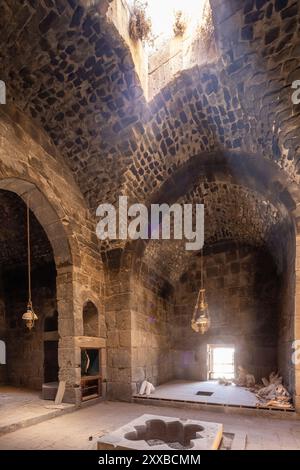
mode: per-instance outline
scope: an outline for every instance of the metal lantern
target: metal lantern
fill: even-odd
[[[26,327],[30,330],[34,327],[34,324],[37,319],[38,321],[38,317],[35,313],[32,306],[31,287],[31,260],[30,237],[30,219],[29,204],[29,200],[28,198],[27,205],[27,245],[28,267],[28,299],[27,308],[26,312],[22,315],[22,319],[25,323]]]
[[[201,286],[198,295],[191,322],[191,326],[194,331],[203,334],[207,332],[210,327],[210,317],[208,307],[206,300],[206,292],[204,288],[203,273],[203,248],[201,254]]]

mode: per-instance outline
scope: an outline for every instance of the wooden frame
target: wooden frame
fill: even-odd
[[[98,352],[99,370],[99,374],[95,375],[81,376],[80,387],[81,385],[81,401],[85,401],[102,397],[102,383],[101,364],[101,348],[97,348],[90,346],[88,347],[81,347],[81,350],[97,350]]]

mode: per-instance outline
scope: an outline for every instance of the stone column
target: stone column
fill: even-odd
[[[131,296],[130,281],[130,263],[123,262],[121,266],[120,253],[116,250],[109,253],[109,262],[107,268],[106,295],[105,310],[107,330],[107,394],[110,399],[126,401],[131,401],[132,394],[131,385],[131,321],[130,300]]]
[[[57,294],[58,316],[59,350],[58,348],[59,374],[59,381],[66,381],[66,389],[63,401],[70,403],[80,403],[80,355],[76,350],[74,340],[75,333],[74,310],[73,283],[73,267],[67,267],[65,268],[58,268],[57,273]]]

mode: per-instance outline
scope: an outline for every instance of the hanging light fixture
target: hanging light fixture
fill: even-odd
[[[27,308],[26,312],[22,315],[22,320],[24,320],[26,326],[30,331],[34,326],[35,321],[39,319],[38,318],[33,309],[32,303],[31,292],[31,261],[30,238],[30,219],[29,202],[29,198],[28,196],[27,205],[27,246],[28,268],[28,299]]]
[[[191,326],[194,331],[203,334],[207,332],[210,326],[210,319],[208,307],[206,300],[204,285],[203,274],[203,248],[201,251],[201,286],[198,295],[191,322]]]

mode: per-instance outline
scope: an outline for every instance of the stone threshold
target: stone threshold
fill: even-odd
[[[205,411],[210,411],[233,414],[243,414],[253,416],[262,416],[283,419],[300,419],[300,414],[293,409],[288,410],[271,408],[254,407],[242,405],[225,404],[217,403],[209,403],[187,400],[149,397],[137,395],[133,395],[132,402],[145,405],[159,406],[183,408],[190,408],[199,409]]]
[[[62,405],[58,405],[56,406],[49,403],[49,411],[34,417],[22,419],[16,422],[5,425],[0,425],[0,436],[9,433],[13,432],[19,429],[26,428],[40,423],[54,418],[59,417],[65,414],[77,411],[83,408],[89,407],[100,403],[105,400],[101,397],[93,399],[80,403],[79,405],[73,404],[62,403]],[[51,411],[51,406],[53,408]]]
[[[68,404],[63,404],[63,408],[56,408],[52,410],[49,409],[49,411],[44,413],[37,416],[34,416],[30,418],[21,419],[18,421],[9,424],[3,425],[0,424],[0,436],[16,431],[20,429],[26,428],[40,423],[63,415],[80,409],[76,405]]]

